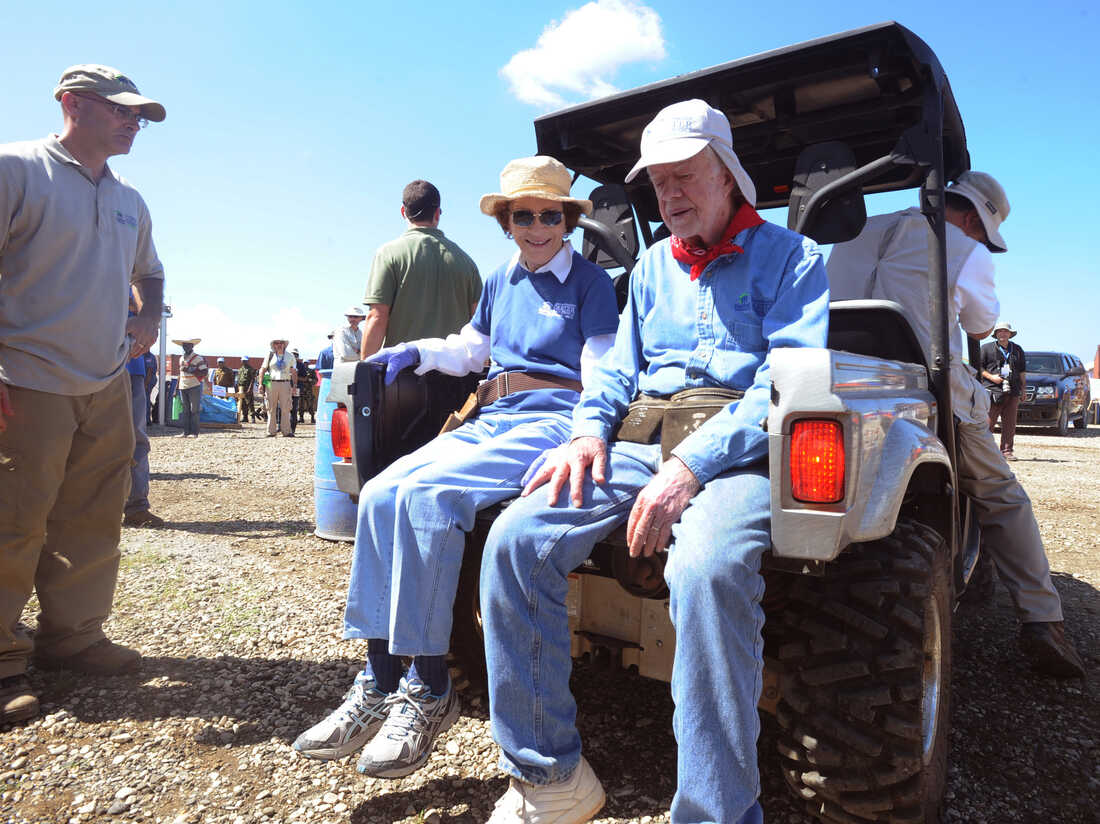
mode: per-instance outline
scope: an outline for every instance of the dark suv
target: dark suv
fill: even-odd
[[[1059,435],[1067,435],[1070,421],[1077,428],[1083,430],[1087,425],[1087,416],[1090,403],[1090,386],[1087,372],[1079,358],[1071,354],[1047,351],[1027,351],[1026,356],[1026,390],[1018,408],[1017,421],[1019,425],[1030,426],[1054,427]]]

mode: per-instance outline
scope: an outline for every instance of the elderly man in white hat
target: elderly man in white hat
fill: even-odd
[[[1020,646],[1035,669],[1059,677],[1083,677],[1085,666],[1065,633],[1060,597],[1053,584],[1045,552],[1029,498],[1013,474],[989,430],[989,394],[962,360],[962,330],[979,341],[989,335],[1000,309],[995,291],[992,253],[1005,253],[1007,246],[999,230],[1011,209],[1003,188],[990,174],[967,170],[945,192],[948,292],[952,296],[949,317],[954,322],[951,340],[951,400],[957,425],[957,452],[961,492],[974,501],[981,527],[983,550],[989,552],[1001,580],[1009,590],[1021,623]],[[881,298],[896,301],[907,310],[909,321],[929,359],[931,335],[928,296],[928,233],[927,222],[916,207],[870,218],[857,239],[834,246],[827,265],[833,299]]]
[[[284,437],[294,437],[292,422],[292,390],[297,384],[297,363],[294,355],[286,351],[289,341],[283,338],[273,338],[270,344],[271,348],[262,365],[259,373],[260,389],[264,393],[268,419],[267,437],[275,437],[277,428],[281,431]],[[269,379],[265,387],[265,376]]]
[[[1010,341],[1018,334],[1009,322],[998,321],[992,333],[994,339],[982,345],[980,355],[980,376],[983,384],[990,393],[989,425],[991,433],[999,418],[1001,422],[1000,450],[1007,460],[1014,461],[1014,439],[1019,403],[1026,390],[1026,354],[1021,346]]]
[[[501,767],[514,778],[490,819],[493,824],[590,821],[604,801],[600,783],[582,755],[570,686],[570,642],[565,602],[568,574],[585,560],[596,543],[625,521],[631,556],[648,555],[668,546],[666,577],[677,641],[672,681],[678,749],[678,784],[671,811],[672,821],[760,822],[756,745],[762,672],[761,554],[770,546],[770,498],[765,421],[770,396],[769,357],[772,347],[825,346],[828,294],[822,255],[813,241],[764,221],[755,211],[756,189],[734,151],[727,117],[700,100],[689,100],[664,108],[642,133],[641,157],[626,180],[646,170],[671,237],[653,245],[638,259],[612,350],[597,364],[572,418],[571,441],[534,470],[524,493],[495,520],[485,546],[481,586],[493,734],[501,749]],[[655,443],[637,422],[654,416],[626,414],[652,396],[686,396],[702,388],[721,397],[710,409],[711,417],[684,439]]]
[[[345,316],[347,324],[334,331],[333,346],[334,359],[336,363],[360,360],[360,351],[362,344],[362,331],[359,327],[366,315],[365,311],[362,306],[354,305],[346,309]]]
[[[83,674],[111,674],[138,668],[140,654],[107,640],[102,627],[111,610],[118,571],[120,524],[135,444],[126,361],[145,353],[158,337],[165,275],[152,241],[150,214],[140,194],[106,164],[110,157],[128,154],[143,125],[166,118],[163,105],[140,94],[132,80],[112,67],[87,64],[66,69],[53,93],[65,121],[61,134],[0,147],[0,434],[0,572],[0,725],[37,715],[40,706],[24,672],[33,653],[38,670],[65,668]],[[41,605],[33,640],[18,621],[33,589]],[[128,296],[132,287],[140,294],[141,310],[127,319]]]

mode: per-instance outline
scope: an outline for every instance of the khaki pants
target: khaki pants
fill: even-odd
[[[958,429],[959,488],[974,501],[982,533],[983,551],[988,551],[1000,578],[1008,590],[1022,622],[1050,622],[1063,620],[1060,597],[1053,585],[1048,562],[1030,500],[999,450],[992,434],[984,423],[960,423]]]
[[[291,433],[291,385],[289,381],[272,381],[267,390],[266,403],[268,415],[268,434],[274,435],[276,431],[276,408],[282,408],[280,428],[284,436]]]
[[[111,611],[118,569],[121,516],[130,485],[130,466],[135,440],[130,412],[130,376],[124,371],[104,389],[89,395],[63,396],[8,385],[14,411],[0,442],[0,678],[24,672],[33,647],[46,655],[61,657],[75,654],[104,637],[102,625]],[[16,625],[33,590],[41,602],[34,642]]]

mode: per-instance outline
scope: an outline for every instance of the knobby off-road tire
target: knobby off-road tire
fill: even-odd
[[[853,824],[868,822],[940,822],[948,745],[952,598],[949,553],[943,538],[930,528],[900,517],[894,532],[885,539],[851,547],[831,564],[824,578],[803,576],[793,583],[778,654],[784,670],[778,716],[781,732],[779,746],[786,782],[820,821]]]

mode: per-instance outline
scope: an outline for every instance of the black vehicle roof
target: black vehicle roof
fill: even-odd
[[[601,183],[621,183],[638,156],[642,129],[661,108],[681,100],[699,97],[726,114],[732,126],[734,147],[756,185],[759,209],[788,204],[796,160],[804,146],[830,140],[844,141],[854,150],[857,166],[893,153],[906,131],[922,123],[934,135],[939,101],[943,103],[943,150],[946,177],[951,180],[970,167],[964,128],[944,70],[932,50],[917,36],[896,22],[886,22],[757,54],[542,116],[534,122],[539,153],[555,156],[573,170]],[[890,191],[918,186],[923,175],[911,165],[893,169],[863,188],[865,192]],[[656,208],[644,180],[628,185],[644,216],[657,220]]]

